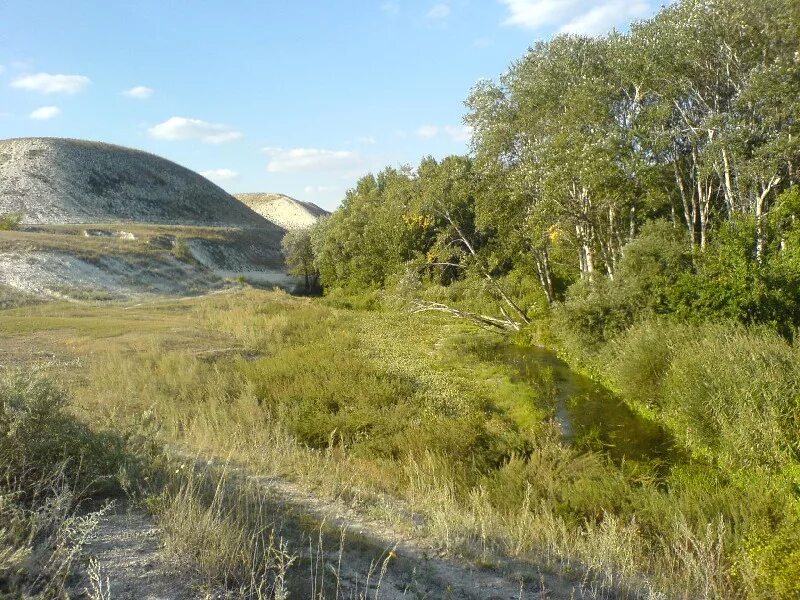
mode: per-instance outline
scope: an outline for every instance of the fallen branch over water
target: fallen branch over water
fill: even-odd
[[[457,318],[465,319],[470,321],[485,329],[496,332],[519,331],[522,324],[514,320],[503,310],[503,318],[499,318],[472,312],[460,310],[440,303],[419,300],[415,300],[412,304],[410,311],[413,315],[424,312],[441,312],[452,315]]]

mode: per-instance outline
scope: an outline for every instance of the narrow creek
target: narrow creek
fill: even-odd
[[[627,460],[658,463],[666,467],[680,460],[674,441],[669,432],[656,423],[637,414],[615,394],[592,379],[574,371],[552,351],[542,348],[523,348],[505,345],[494,357],[512,366],[518,371],[520,377],[544,392],[546,408],[551,409],[565,439],[581,449],[603,451],[616,461]]]

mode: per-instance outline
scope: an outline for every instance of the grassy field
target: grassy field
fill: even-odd
[[[545,377],[520,380],[512,367],[491,359],[500,337],[477,333],[446,317],[407,314],[401,310],[353,310],[325,300],[294,298],[283,293],[242,290],[198,298],[129,305],[42,304],[8,309],[0,313],[0,363],[8,369],[37,367],[69,395],[67,413],[99,435],[115,435],[152,463],[156,448],[232,462],[249,473],[283,478],[324,498],[339,499],[398,533],[425,540],[449,554],[500,567],[512,558],[595,583],[597,588],[633,597],[659,590],[673,597],[746,598],[756,565],[743,550],[745,540],[786,507],[776,486],[739,485],[707,464],[677,464],[665,474],[646,464],[612,462],[603,453],[579,451],[562,442],[552,420],[552,382]],[[123,488],[138,491],[169,531],[175,549],[198,548],[198,539],[225,540],[228,545],[194,558],[212,581],[242,580],[263,566],[231,560],[270,546],[276,560],[286,556],[266,538],[254,545],[252,532],[264,530],[229,510],[221,512],[215,494],[187,482],[157,488],[128,473]]]

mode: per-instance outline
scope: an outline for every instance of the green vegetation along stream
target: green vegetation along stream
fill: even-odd
[[[604,451],[615,461],[625,460],[646,461],[666,465],[674,464],[679,458],[672,436],[658,424],[636,413],[615,394],[592,379],[573,370],[552,351],[544,348],[507,346],[496,357],[517,369],[521,378],[544,390],[554,412],[554,416],[565,438],[579,448]]]

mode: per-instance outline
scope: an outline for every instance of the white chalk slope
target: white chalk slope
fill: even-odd
[[[263,227],[264,219],[204,177],[177,164],[149,153],[105,143],[59,138],[21,138],[0,141],[0,213],[22,213],[24,223],[39,224],[130,222],[210,226]]]
[[[331,213],[310,202],[303,202],[282,194],[270,193],[243,193],[234,195],[239,200],[253,210],[271,222],[287,230],[299,229],[311,226],[321,218]]]
[[[22,231],[0,231],[0,285],[37,297],[92,298],[126,298],[144,296],[197,294],[224,287],[240,277],[255,284],[293,288],[294,280],[285,274],[280,245],[286,227],[275,225],[202,176],[172,162],[149,153],[104,143],[58,138],[25,138],[0,141],[0,214],[21,213],[24,226]]]

